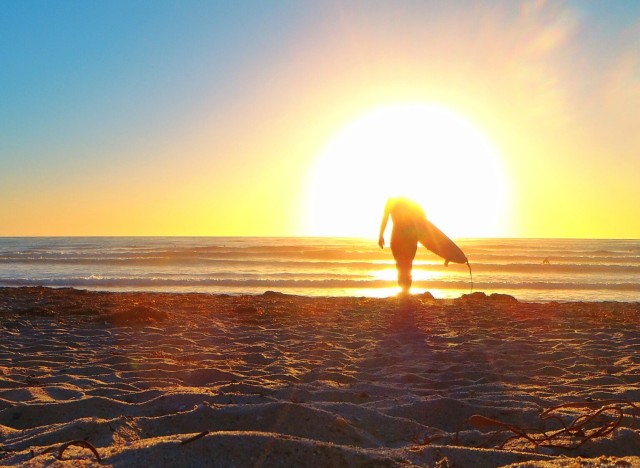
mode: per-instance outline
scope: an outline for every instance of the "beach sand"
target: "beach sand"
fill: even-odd
[[[39,288],[0,288],[0,464],[30,466],[400,466],[477,467],[640,466],[640,432],[632,416],[640,416],[640,303],[522,303],[508,296],[473,294],[453,300],[434,300],[428,294],[406,298],[312,298],[269,292],[259,296],[150,293],[111,293]]]

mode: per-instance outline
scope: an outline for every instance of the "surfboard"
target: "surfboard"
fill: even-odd
[[[461,249],[446,235],[437,227],[427,219],[423,219],[418,226],[418,234],[420,243],[432,252],[445,260],[445,267],[450,262],[468,264],[467,258]]]

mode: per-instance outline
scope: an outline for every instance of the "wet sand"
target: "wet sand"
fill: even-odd
[[[47,466],[205,466],[434,466],[445,467],[640,466],[640,432],[633,415],[640,416],[640,303],[522,303],[508,296],[473,294],[454,300],[435,300],[428,295],[405,298],[312,298],[268,292],[259,296],[145,293],[105,293],[39,288],[0,288],[0,465]]]

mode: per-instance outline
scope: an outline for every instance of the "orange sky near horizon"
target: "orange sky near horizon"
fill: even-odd
[[[640,192],[640,124],[636,114],[640,104],[640,52],[632,39],[640,29],[640,10],[614,12],[611,18],[599,17],[594,3],[530,2],[469,3],[465,8],[408,2],[397,8],[379,3],[373,12],[365,4],[328,2],[320,6],[280,6],[281,12],[255,12],[268,31],[233,35],[229,55],[206,55],[196,47],[167,52],[166,67],[177,70],[155,83],[157,63],[145,63],[137,57],[113,64],[126,70],[112,80],[117,83],[138,83],[135,88],[111,88],[107,78],[97,79],[92,60],[80,71],[83,87],[76,99],[72,89],[52,89],[69,99],[56,101],[42,90],[41,121],[8,119],[19,134],[0,143],[0,236],[134,235],[267,236],[376,236],[382,209],[366,193],[363,182],[379,176],[363,156],[344,154],[353,199],[342,202],[327,196],[327,213],[335,211],[335,224],[320,230],[308,222],[314,215],[307,196],[314,169],[332,140],[349,126],[379,110],[398,105],[445,107],[484,136],[496,153],[507,187],[499,225],[482,226],[482,211],[491,208],[475,202],[498,181],[478,173],[472,188],[456,182],[460,173],[437,173],[437,154],[422,154],[407,171],[436,169],[423,182],[443,178],[451,181],[440,193],[451,217],[433,221],[454,237],[533,237],[640,238],[640,219],[636,215]],[[360,205],[376,215],[369,225],[346,226],[338,221]],[[161,41],[138,43],[135,35],[118,47],[154,57],[145,47],[161,48]],[[180,32],[206,30],[190,16],[174,28]],[[158,12],[152,19],[158,39],[170,23]],[[454,195],[469,201],[463,209],[446,201]],[[203,31],[197,39],[206,44],[219,38]],[[597,39],[607,35],[609,50],[597,48]],[[327,195],[337,190],[330,177],[325,179]],[[242,41],[254,42],[255,50],[239,50]],[[16,108],[25,109],[28,104],[16,97]],[[95,97],[104,91],[111,99]],[[463,159],[458,171],[466,171]]]

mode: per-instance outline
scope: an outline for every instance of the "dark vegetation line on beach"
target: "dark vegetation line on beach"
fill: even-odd
[[[313,302],[329,302],[332,306],[347,303],[369,306],[373,303],[386,304],[412,300],[420,301],[428,307],[443,306],[451,307],[472,305],[485,306],[505,304],[517,307],[520,312],[570,312],[577,307],[579,311],[601,312],[604,316],[623,311],[636,311],[640,302],[601,301],[573,302],[521,302],[509,295],[496,293],[488,295],[482,292],[467,294],[455,299],[436,299],[429,293],[415,295],[405,299],[395,296],[384,298],[338,296],[334,297],[328,296],[322,297],[293,295],[272,291],[268,291],[260,295],[238,295],[183,292],[157,292],[135,291],[126,292],[98,291],[70,288],[55,288],[40,286],[26,286],[22,287],[0,287],[0,313],[14,313],[30,315],[53,316],[75,315],[91,317],[128,311],[131,320],[135,320],[135,313],[141,313],[146,308],[136,304],[162,302],[166,305],[179,307],[182,299],[198,299],[229,307],[234,302],[243,303],[277,297],[306,304]],[[166,313],[160,313],[156,319],[168,318]]]

